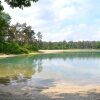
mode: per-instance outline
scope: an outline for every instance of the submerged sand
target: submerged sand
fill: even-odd
[[[79,94],[81,96],[87,96],[89,92],[90,94],[91,92],[100,93],[100,86],[98,85],[84,85],[86,86],[82,85],[84,86],[80,85],[72,85],[64,83],[62,84],[58,84],[54,87],[51,87],[42,91],[42,94],[45,94],[54,98],[57,96],[59,97],[61,94]]]
[[[58,84],[52,87],[45,88],[41,87],[38,87],[26,86],[19,89],[16,86],[12,88],[12,91],[10,87],[8,89],[5,85],[2,89],[0,86],[0,100],[100,100],[100,86],[93,85],[83,86],[73,85],[62,83],[64,84]]]

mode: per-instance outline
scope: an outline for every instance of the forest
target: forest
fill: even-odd
[[[100,49],[100,41],[79,41],[75,42],[71,41],[67,42],[65,41],[61,41],[63,42],[42,42],[41,50],[42,49],[46,50],[44,49],[48,50],[52,50],[57,49],[55,50],[60,49]]]

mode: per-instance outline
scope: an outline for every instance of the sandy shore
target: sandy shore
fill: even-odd
[[[18,55],[11,55],[13,54],[8,55],[4,54],[0,54],[0,58],[12,57],[16,56]]]
[[[92,49],[70,49],[66,50],[39,50],[39,52],[45,54],[54,53],[58,53],[71,52],[100,52],[100,50]]]
[[[23,54],[17,54],[19,55],[13,54],[8,54],[10,55],[4,54],[0,54],[0,58],[13,57],[18,56],[31,55],[39,54],[39,52],[37,52],[35,53]]]
[[[100,50],[92,49],[83,49],[85,50],[79,49],[70,49],[68,50],[40,50],[37,52],[35,52],[27,54],[21,54],[15,55],[17,54],[8,54],[10,55],[4,54],[0,54],[0,58],[12,57],[17,56],[25,55],[29,55],[42,54],[48,54],[59,53],[72,52],[100,52]]]

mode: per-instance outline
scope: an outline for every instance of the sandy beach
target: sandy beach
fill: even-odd
[[[36,53],[32,52],[34,53],[24,54],[17,54],[19,55],[15,54],[8,54],[10,55],[4,54],[0,54],[0,58],[13,57],[18,56],[31,55],[39,54],[39,52],[34,52]]]
[[[18,55],[14,55],[10,54],[11,55],[4,54],[0,54],[0,58],[12,57],[16,56]]]
[[[62,53],[75,52],[100,52],[100,50],[94,49],[70,49],[66,50],[39,50],[39,52],[44,54],[55,53]]]

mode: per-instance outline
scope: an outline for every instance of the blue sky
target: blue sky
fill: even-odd
[[[64,41],[62,40],[71,41],[75,41],[92,40],[100,40],[100,0],[39,0],[39,2],[32,4],[32,6],[28,8],[25,8],[22,10],[18,8],[13,9],[9,7],[6,3],[4,3],[5,11],[11,15],[12,19],[11,23],[14,24],[17,22],[23,23],[25,22],[29,25],[31,25],[33,29],[37,32],[40,31],[43,35],[43,40],[48,41]]]

